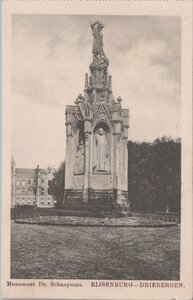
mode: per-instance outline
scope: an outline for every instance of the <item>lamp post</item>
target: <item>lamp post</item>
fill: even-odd
[[[35,187],[35,207],[37,208],[39,204],[39,178],[40,172],[39,165],[37,165],[36,172]]]

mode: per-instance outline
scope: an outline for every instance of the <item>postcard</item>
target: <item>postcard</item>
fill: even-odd
[[[2,252],[1,299],[165,299],[192,300],[192,99],[192,1],[186,1],[18,1],[3,1],[2,64],[3,90],[2,109],[3,129],[2,134],[3,146],[2,169]]]

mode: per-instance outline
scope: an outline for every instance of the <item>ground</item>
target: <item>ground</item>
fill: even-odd
[[[47,226],[24,224],[16,224],[12,222],[11,233],[11,278],[30,279],[97,279],[148,280],[179,280],[180,258],[180,226],[165,228],[131,228],[89,227],[71,227]]]

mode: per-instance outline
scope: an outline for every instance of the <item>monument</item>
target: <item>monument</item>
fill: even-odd
[[[112,77],[108,73],[108,69],[109,61],[103,50],[103,40],[102,29],[104,28],[103,24],[97,21],[91,27],[93,38],[92,52],[93,58],[89,67],[90,71],[90,77],[86,72],[85,77],[85,83],[84,94],[77,97],[74,106],[66,105],[66,154],[64,204],[64,208],[85,206],[92,209],[101,205],[101,209],[114,210],[118,211],[120,215],[127,215],[129,209],[127,173],[128,165],[127,140],[128,136],[129,120],[129,110],[121,108],[121,97],[115,99],[112,92]]]

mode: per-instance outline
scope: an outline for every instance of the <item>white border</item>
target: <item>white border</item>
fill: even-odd
[[[3,215],[2,227],[3,231],[2,238],[3,243],[2,248],[2,298],[22,298],[73,299],[174,299],[191,299],[192,291],[192,142],[192,35],[192,1],[172,1],[139,1],[125,2],[115,1],[111,2],[81,1],[10,1],[3,2],[3,173],[3,198],[4,200],[2,205]],[[180,282],[184,283],[185,287],[181,289],[141,288],[90,288],[90,280],[82,280],[83,288],[43,288],[39,287],[31,288],[19,288],[7,287],[6,283],[10,276],[10,159],[11,155],[10,146],[10,98],[11,67],[10,69],[11,55],[10,51],[11,47],[11,14],[63,14],[126,15],[155,15],[180,16],[182,23],[182,111],[181,115],[182,133],[182,211],[181,218],[182,222],[181,229],[181,278]],[[24,282],[24,280],[17,280],[17,282]],[[76,282],[74,279],[67,282]],[[32,280],[37,282],[40,280]]]

